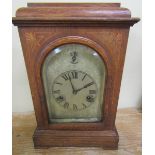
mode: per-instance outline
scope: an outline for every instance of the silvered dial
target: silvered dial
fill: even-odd
[[[97,86],[95,82],[91,76],[84,72],[76,70],[70,70],[72,71],[68,71],[61,74],[54,80],[52,87],[52,93],[57,104],[58,103],[62,108],[75,111],[83,110],[95,103],[95,99],[97,94]]]

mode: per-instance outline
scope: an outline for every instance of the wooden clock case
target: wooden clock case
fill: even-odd
[[[13,24],[18,27],[20,37],[28,75],[29,82],[31,90],[37,123],[37,127],[34,133],[33,139],[35,148],[45,148],[53,146],[99,146],[105,149],[117,149],[119,138],[115,125],[115,121],[120,87],[123,68],[130,26],[131,26],[140,20],[137,18],[132,18],[129,10],[125,8],[121,8],[119,3],[95,3],[89,4],[57,3],[28,3],[28,7],[18,9],[16,13],[16,17],[13,17]],[[101,57],[105,63],[107,72],[104,97],[103,105],[103,118],[101,122],[91,123],[49,123],[48,118],[48,112],[41,74],[42,65],[51,50],[61,45],[70,43],[79,43],[93,48]]]

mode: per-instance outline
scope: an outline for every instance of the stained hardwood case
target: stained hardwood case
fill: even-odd
[[[31,90],[37,123],[37,127],[34,133],[33,139],[35,148],[45,148],[55,146],[99,146],[105,149],[117,149],[119,138],[115,125],[115,121],[120,88],[123,68],[129,32],[130,27],[140,20],[137,18],[131,18],[131,14],[128,9],[120,7],[120,3],[85,3],[81,4],[67,3],[28,3],[28,6],[17,10],[16,17],[13,17],[13,24],[18,27],[22,47],[30,86]],[[45,95],[41,73],[42,66],[46,58],[52,49],[65,44],[69,44],[71,43],[76,43],[88,46],[96,51],[101,57],[105,64],[107,72],[105,84],[102,114],[103,119],[99,122],[69,123],[49,123],[47,104]]]

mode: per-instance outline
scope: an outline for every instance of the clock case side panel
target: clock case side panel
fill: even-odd
[[[115,51],[114,57],[115,59],[115,68],[114,73],[115,71],[114,76],[115,74],[113,81],[114,82],[113,89],[113,97],[111,106],[112,105],[113,105],[111,111],[112,113],[111,118],[112,122],[111,122],[112,124],[111,125],[115,126],[116,115],[117,113],[117,109],[119,97],[121,85],[122,75],[123,75],[123,71],[125,60],[127,46],[129,33],[130,28],[128,27],[120,29],[120,33],[122,30],[122,33],[118,34],[117,41],[118,41],[114,43],[116,48],[117,44],[119,41],[119,46],[118,48],[116,53]]]
[[[35,61],[36,55],[37,55],[39,51],[37,50],[36,43],[37,40],[34,39],[33,32],[30,28],[30,30],[25,27],[18,27],[18,30],[20,39],[23,52],[24,59],[26,67],[28,78],[31,94],[33,102],[34,108],[37,124],[37,128],[40,129],[44,128],[46,127],[48,123],[45,118],[46,116],[46,114],[44,113],[46,110],[44,106],[42,106],[42,102],[44,99],[40,96],[39,95],[39,90],[36,82],[35,75]],[[30,42],[31,42],[31,44],[27,43]],[[35,49],[35,53],[34,51]]]

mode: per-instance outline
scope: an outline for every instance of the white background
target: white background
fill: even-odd
[[[118,106],[119,108],[132,107],[136,107],[140,105],[141,103],[141,48],[141,22],[138,22],[140,23],[133,25],[135,26],[130,29],[128,44],[126,57],[123,75],[119,101]],[[13,72],[13,106],[13,112],[26,112],[33,111],[33,105],[29,86],[28,81],[26,70],[23,57],[21,46],[17,29],[18,28],[13,26],[12,28],[13,38]],[[94,1],[96,0],[92,1],[91,2],[121,2],[122,6],[130,9],[133,17],[140,17],[141,19],[141,0],[119,0],[121,1],[113,0],[107,1],[101,0]],[[15,16],[15,13],[17,9],[21,7],[25,7],[27,2],[36,2],[33,0],[25,1],[13,0],[13,3],[12,16]],[[46,2],[56,2],[56,0],[54,1],[49,0],[43,1]],[[42,0],[37,0],[37,2],[43,2]],[[70,0],[65,1],[67,2],[74,2]],[[58,2],[65,2],[64,0],[60,1]],[[75,2],[79,2],[81,1],[79,0],[78,1],[74,1]],[[90,2],[91,1],[84,1],[86,2]]]
[[[154,10],[155,2],[153,1],[143,1],[143,37],[142,41],[143,57],[143,111],[143,148],[142,146],[143,151],[143,155],[154,155],[155,153],[154,145],[155,133],[154,135],[155,127],[154,119],[155,117],[155,89],[154,91],[155,85],[155,47],[154,49],[155,39],[154,40],[155,29]],[[1,72],[0,79],[0,106],[1,104],[0,113],[0,144],[1,148],[0,150],[0,154],[7,155],[12,155],[12,140],[11,136],[12,132],[12,105],[11,107],[12,99],[12,68],[12,53],[15,51],[12,51],[12,38],[11,40],[12,34],[11,30],[12,22],[11,24],[12,11],[11,0],[6,0],[1,3],[0,8],[0,20],[1,18],[0,37],[1,46],[0,67]],[[131,2],[135,4],[137,0],[125,0]],[[141,8],[141,2],[142,1],[138,0],[139,6]],[[17,0],[20,4],[21,1]],[[13,0],[13,4],[14,2],[15,0]]]

